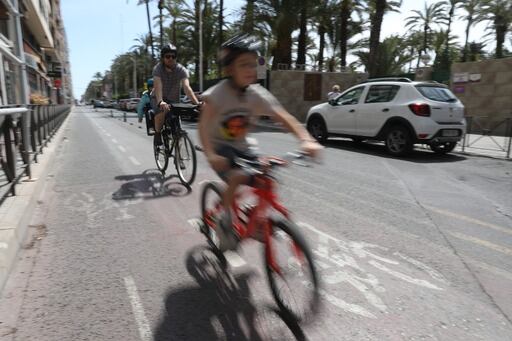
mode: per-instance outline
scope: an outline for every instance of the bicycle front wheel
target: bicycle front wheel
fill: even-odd
[[[167,151],[168,150],[169,142],[167,136],[164,134],[162,134],[163,145],[157,146],[153,143],[155,161],[158,169],[164,174],[168,166],[169,158]]]
[[[175,144],[175,155],[174,161],[178,176],[181,182],[185,185],[190,186],[193,182],[195,178],[196,174],[196,169],[197,165],[196,154],[194,146],[191,140],[186,133],[184,134],[180,134]]]
[[[320,303],[319,286],[319,281],[312,255],[311,250],[293,222],[285,219],[280,219],[272,223],[272,231],[270,242],[266,243],[265,252],[266,268],[270,287],[273,295],[279,308],[290,317],[297,321],[302,321],[310,319],[318,312]]]

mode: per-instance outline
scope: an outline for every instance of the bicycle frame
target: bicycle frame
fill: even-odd
[[[263,230],[264,234],[263,242],[267,246],[266,251],[266,259],[268,264],[277,274],[282,274],[274,259],[272,249],[272,225],[269,217],[265,215],[269,208],[273,208],[287,219],[290,218],[289,212],[278,200],[277,194],[275,192],[275,181],[268,176],[264,175],[256,176],[257,185],[251,188],[252,193],[258,198],[256,205],[249,214],[247,223],[242,222],[239,217],[242,212],[242,208],[237,204],[240,197],[240,193],[236,196],[232,204],[232,209],[234,213],[233,222],[233,228],[240,238],[242,240],[252,237],[258,230]],[[210,211],[209,218],[221,211],[222,205],[220,201],[214,208],[215,213]],[[207,219],[206,223],[211,228],[216,229],[211,219]],[[297,256],[300,256],[296,245],[293,245]]]

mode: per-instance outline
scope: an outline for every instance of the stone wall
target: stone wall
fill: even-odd
[[[342,91],[362,81],[367,79],[367,74],[357,73],[312,72],[284,70],[270,71],[270,84],[269,89],[271,92],[291,114],[298,118],[302,122],[304,122],[309,109],[313,106],[327,101],[327,95],[331,90],[333,85],[337,84],[340,85]],[[305,80],[307,74],[316,74],[321,76],[321,96],[320,100],[314,100],[310,101],[304,99],[306,85]]]
[[[456,63],[452,65],[451,73],[452,71],[451,88],[454,93],[462,102],[465,106],[466,110],[466,116],[480,117],[477,119],[485,129],[494,127],[508,117],[512,117],[512,58],[499,59],[476,62]],[[495,135],[501,135],[505,134],[505,122],[499,126],[501,127],[492,133]],[[478,125],[473,124],[472,131],[477,132]]]

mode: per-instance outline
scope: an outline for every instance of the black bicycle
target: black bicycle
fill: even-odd
[[[187,104],[172,104],[170,112],[167,112],[161,134],[163,144],[159,146],[154,145],[154,154],[157,167],[164,175],[166,171],[169,163],[169,158],[172,157],[180,180],[184,185],[189,186],[193,183],[196,175],[197,162],[195,148],[187,132],[181,126],[181,115],[190,115],[190,111],[197,110],[197,105]]]

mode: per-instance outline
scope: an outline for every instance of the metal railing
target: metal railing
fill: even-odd
[[[4,174],[0,173],[0,205],[9,195],[16,195],[16,186],[23,177],[31,178],[31,162],[38,162],[37,158],[39,154],[42,154],[44,148],[51,139],[70,111],[70,105],[31,105],[27,107],[15,106],[4,106],[0,107],[0,166]]]
[[[488,118],[487,116],[470,116],[466,117],[467,125],[467,131],[462,142],[462,151],[464,152],[466,148],[472,148],[502,153],[509,159],[511,157],[512,141],[512,117],[509,117],[491,124],[486,124],[481,121]]]

